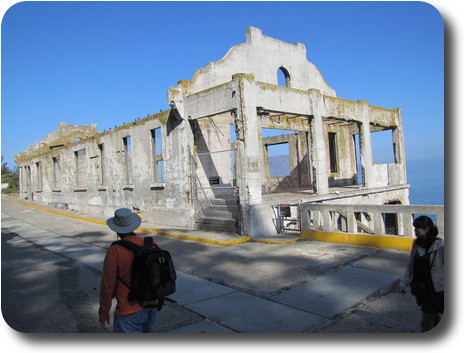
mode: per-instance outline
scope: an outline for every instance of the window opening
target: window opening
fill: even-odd
[[[60,158],[58,157],[54,157],[52,158],[53,166],[53,187],[56,188],[60,187],[61,185],[61,171]]]
[[[278,76],[278,85],[286,87],[290,87],[290,76],[288,70],[283,67],[280,67],[277,74]]]
[[[32,190],[32,179],[31,166],[26,166],[25,171],[26,171],[26,175],[27,189],[30,193]]]
[[[43,186],[42,171],[42,166],[41,162],[37,162],[36,164],[37,176],[37,190],[42,190]]]
[[[32,178],[31,165],[30,167],[29,165],[25,167],[26,177],[26,184],[28,195],[28,197],[32,200],[34,200],[34,194],[32,191]]]
[[[125,155],[125,171],[126,183],[130,185],[131,183],[132,185],[132,168],[131,147],[131,136],[127,136],[123,138],[123,142]]]
[[[99,157],[99,165],[100,169],[99,173],[100,181],[100,185],[104,185],[105,183],[105,148],[104,144],[100,144],[98,145]]]
[[[360,185],[364,184],[363,183],[363,176],[362,169],[363,169],[361,161],[361,147],[360,136],[361,135],[357,134],[353,136],[354,145],[355,151],[356,162],[357,182]]]
[[[271,177],[284,176],[290,176],[291,172],[289,148],[288,142],[278,142],[278,136],[284,135],[288,135],[298,133],[298,131],[278,129],[266,128],[262,128],[262,136],[264,144],[266,147],[267,152],[269,169]]]
[[[82,150],[75,151],[75,158],[76,164],[75,162],[76,168],[76,186],[85,186],[86,182],[86,164],[85,157],[86,153],[85,149],[80,149]]]
[[[329,144],[330,165],[330,172],[332,173],[336,173],[338,172],[338,168],[337,147],[337,138],[336,133],[329,132],[328,134]]]
[[[375,132],[371,132],[371,137],[372,153],[373,163],[395,163],[394,149],[393,142],[392,129],[387,129],[389,130],[384,130]]]
[[[128,153],[129,155],[131,152],[131,136],[127,136],[123,138],[124,146],[124,151]]]
[[[165,181],[164,176],[164,164],[162,146],[162,141],[161,128],[156,128],[151,130],[152,148],[153,169],[154,181],[156,183],[161,183]]]

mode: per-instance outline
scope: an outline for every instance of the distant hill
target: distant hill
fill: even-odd
[[[290,166],[289,155],[276,155],[274,156],[270,156],[269,158],[270,172],[270,176],[272,177],[283,176],[289,176],[290,174]]]

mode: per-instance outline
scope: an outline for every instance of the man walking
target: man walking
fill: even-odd
[[[100,286],[100,306],[98,311],[100,324],[102,328],[106,330],[110,322],[110,317],[109,313],[112,305],[112,298],[116,297],[117,303],[114,315],[113,330],[114,333],[148,333],[152,332],[157,313],[157,302],[129,302],[128,297],[132,271],[132,262],[135,254],[130,250],[118,244],[109,247],[104,262],[103,273]],[[144,246],[144,238],[133,233],[141,225],[141,220],[139,216],[131,212],[131,209],[124,208],[115,210],[114,217],[109,218],[106,222],[110,229],[116,232],[119,237],[124,240],[140,246]]]

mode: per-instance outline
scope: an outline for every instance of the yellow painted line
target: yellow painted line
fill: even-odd
[[[308,240],[335,243],[382,248],[392,249],[406,251],[410,251],[412,247],[413,238],[405,237],[382,235],[376,235],[359,234],[341,233],[310,230],[301,230],[301,238],[304,240]]]
[[[251,237],[241,237],[233,240],[225,241],[211,239],[187,235],[179,234],[168,232],[163,231],[155,229],[142,228],[138,228],[136,231],[164,236],[180,239],[195,241],[214,245],[225,246],[235,245],[248,242],[253,241]],[[33,208],[48,212],[62,216],[103,225],[106,225],[106,222],[73,215],[68,214],[33,205],[23,202],[5,197],[1,198],[13,202]]]
[[[1,198],[3,199],[21,204],[26,206],[44,211],[63,216],[76,219],[94,223],[106,225],[106,222],[97,220],[90,219],[78,216],[68,214],[55,211],[37,206],[15,200],[4,197]]]
[[[299,241],[303,240],[301,238],[288,240],[289,241],[284,241],[280,242],[268,240],[258,239],[251,238],[250,241],[251,242],[261,243],[268,244],[282,245],[291,243]]]
[[[162,231],[156,229],[138,228],[138,232],[148,233],[180,239],[195,241],[215,245],[226,246],[249,242],[252,239],[249,237],[243,237],[232,240],[226,241],[217,240],[199,237],[193,236]]]

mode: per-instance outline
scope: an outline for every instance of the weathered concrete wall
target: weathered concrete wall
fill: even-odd
[[[247,42],[231,48],[221,60],[206,64],[204,68],[197,70],[190,81],[180,81],[179,85],[186,94],[193,94],[230,81],[231,76],[237,73],[253,74],[256,81],[277,84],[279,68],[283,67],[290,73],[291,79],[290,88],[305,90],[312,88],[320,89],[324,94],[336,96],[335,91],[328,86],[318,69],[311,63],[307,59],[305,46],[300,43],[291,44],[263,35],[259,28],[249,27],[247,31]]]
[[[181,226],[190,226],[192,217],[190,181],[188,177],[189,163],[188,143],[191,138],[190,128],[186,122],[173,128],[173,119],[168,111],[117,128],[64,146],[39,156],[31,151],[31,159],[29,163],[33,169],[39,160],[42,164],[44,178],[42,186],[37,185],[36,178],[32,178],[31,188],[35,200],[45,203],[56,203],[66,208],[111,215],[117,207],[128,207],[141,212],[144,220],[160,224],[175,224]],[[155,180],[155,166],[151,130],[160,128],[161,132],[164,164],[164,181]],[[53,185],[53,156],[60,156],[61,179],[59,185]],[[80,169],[76,167],[76,151],[85,151],[84,165]],[[23,184],[22,191],[25,197],[32,197],[27,185]],[[123,140],[130,136],[130,149],[126,150]],[[20,157],[27,159],[27,153]],[[33,170],[32,174],[37,175],[37,171]],[[80,177],[78,173],[86,173]],[[23,167],[23,174],[27,170]]]

